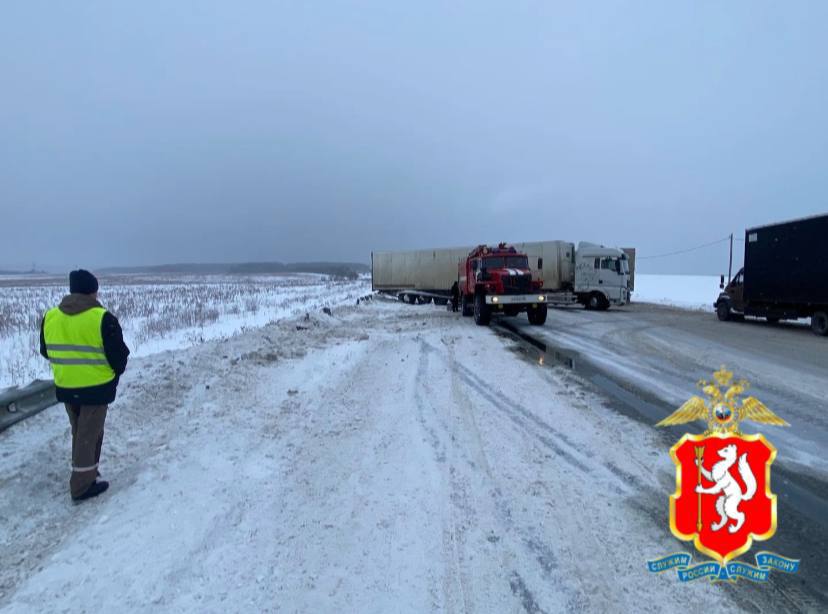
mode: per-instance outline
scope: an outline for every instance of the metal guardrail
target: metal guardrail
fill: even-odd
[[[36,380],[23,388],[13,387],[0,391],[0,433],[16,423],[58,403],[56,397],[55,386],[53,380]]]

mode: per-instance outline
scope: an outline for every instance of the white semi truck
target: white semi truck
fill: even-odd
[[[542,279],[547,302],[554,304],[582,304],[588,309],[604,310],[613,305],[623,305],[629,302],[633,284],[634,249],[625,250],[582,242],[577,247],[572,243],[561,241],[511,243],[518,251],[527,254],[534,277]],[[451,286],[458,278],[458,264],[466,259],[473,246],[409,251],[372,252],[372,289],[395,294],[401,299],[413,303],[434,300],[443,304],[450,295]]]

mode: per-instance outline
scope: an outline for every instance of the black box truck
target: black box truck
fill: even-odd
[[[773,323],[783,319],[810,318],[813,332],[820,335],[828,335],[828,256],[823,243],[828,243],[828,214],[748,229],[745,233],[744,266],[723,289],[714,305],[720,320],[743,319],[744,315],[762,317]]]

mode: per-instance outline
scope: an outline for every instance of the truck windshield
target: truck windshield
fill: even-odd
[[[525,256],[507,256],[503,257],[489,257],[484,260],[484,267],[488,269],[515,268],[522,269],[528,269],[528,258]]]
[[[602,269],[613,270],[619,274],[629,274],[629,269],[627,260],[625,259],[614,257],[605,257],[601,258],[600,267]]]

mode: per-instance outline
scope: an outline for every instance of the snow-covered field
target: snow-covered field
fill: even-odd
[[[720,276],[640,274],[636,273],[635,278],[635,290],[632,297],[633,302],[652,303],[696,310],[713,311],[713,305],[720,292]]]
[[[163,351],[188,347],[209,340],[231,336],[247,328],[258,327],[272,321],[319,309],[353,302],[370,291],[370,282],[365,279],[354,281],[330,281],[327,276],[313,274],[266,276],[197,276],[167,275],[150,279],[137,275],[100,279],[99,301],[119,318],[127,343],[136,357]],[[39,324],[44,312],[58,303],[67,292],[65,279],[45,277],[32,278],[11,277],[0,280],[0,387],[26,384],[36,378],[50,378],[49,364],[39,355]]]
[[[127,342],[135,356],[144,356],[161,351],[188,347],[204,341],[232,336],[245,329],[260,326],[275,320],[330,306],[350,303],[370,291],[370,280],[328,281],[326,277],[310,273],[278,276],[192,276],[170,275],[149,279],[140,275],[122,276],[101,280],[100,302],[119,317]],[[17,276],[0,279],[0,387],[26,384],[37,378],[49,378],[49,365],[38,353],[39,322],[46,309],[58,303],[66,291],[66,280],[52,277],[21,278]],[[633,300],[710,311],[718,291],[719,278],[714,276],[656,275],[638,274]]]
[[[74,507],[67,494],[68,422],[61,408],[52,408],[0,434],[0,610],[7,612],[564,612],[685,612],[689,602],[701,612],[763,607],[755,595],[704,582],[681,587],[671,575],[652,576],[644,561],[682,548],[665,523],[666,498],[675,474],[654,430],[609,409],[569,371],[543,364],[491,330],[433,306],[413,307],[377,300],[266,326],[175,352],[167,351],[132,361],[108,418],[101,470],[113,487],[99,499]]]

